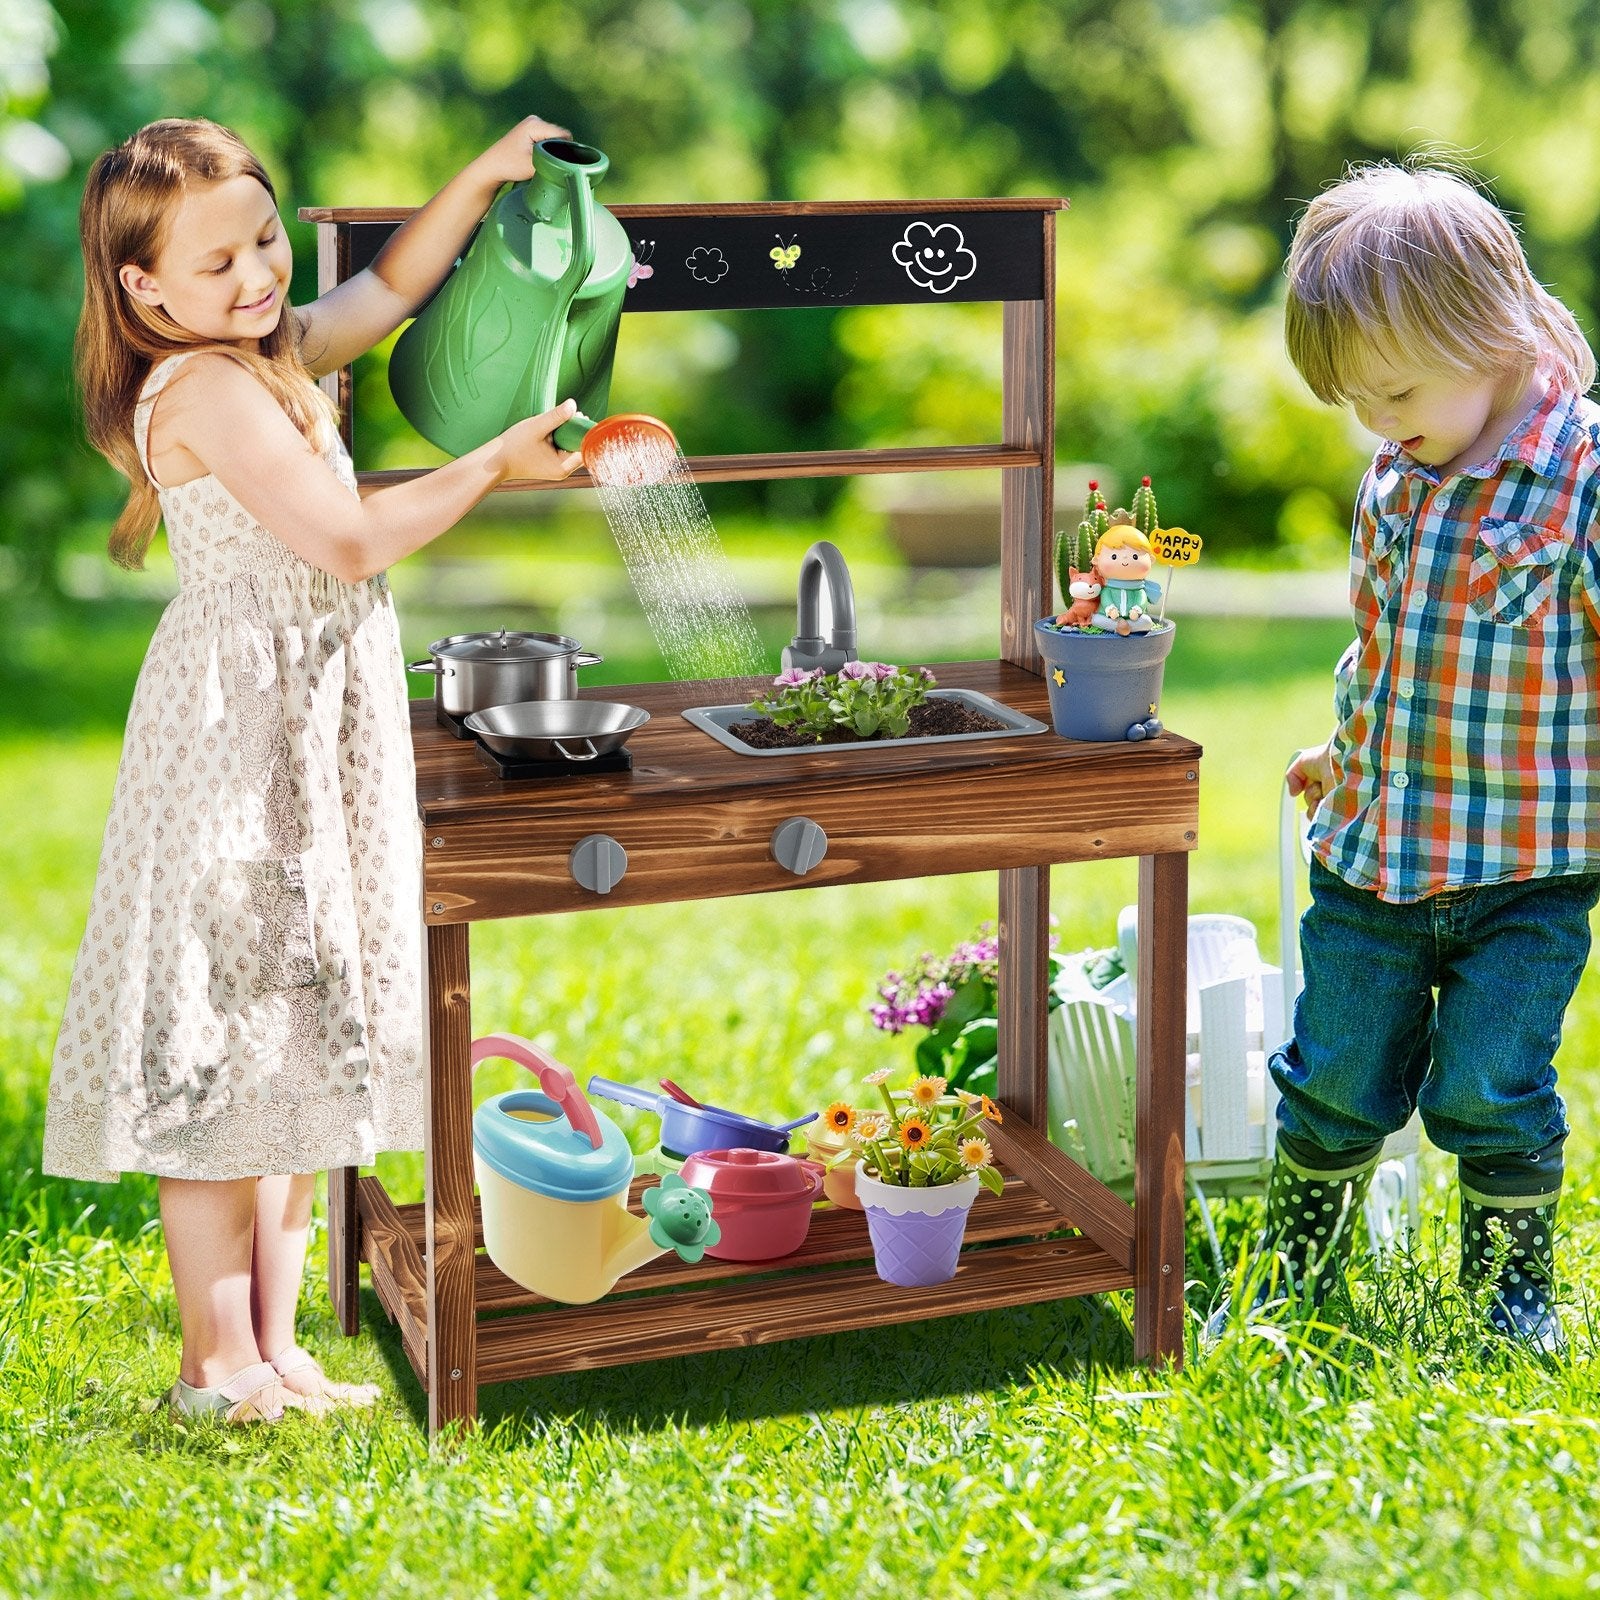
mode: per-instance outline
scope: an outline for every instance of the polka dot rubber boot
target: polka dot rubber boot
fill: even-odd
[[[1470,1290],[1493,1282],[1486,1318],[1489,1329],[1498,1336],[1514,1339],[1539,1352],[1557,1357],[1565,1353],[1566,1342],[1555,1300],[1553,1232],[1557,1209],[1556,1198],[1519,1204],[1515,1197],[1494,1196],[1495,1204],[1462,1190],[1461,1199],[1462,1256],[1461,1283]]]
[[[1248,1280],[1255,1284],[1248,1312],[1251,1316],[1269,1304],[1308,1294],[1313,1304],[1320,1305],[1349,1252],[1354,1230],[1377,1161],[1356,1170],[1318,1175],[1293,1167],[1280,1152],[1274,1163],[1268,1187],[1266,1227],[1256,1260],[1251,1266]],[[1232,1314],[1231,1299],[1225,1299],[1207,1322],[1201,1341],[1209,1346],[1219,1340]],[[1270,1251],[1278,1257],[1282,1268],[1276,1271],[1265,1257]]]

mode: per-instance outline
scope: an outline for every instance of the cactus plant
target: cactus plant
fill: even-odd
[[[1097,540],[1110,524],[1097,480],[1090,480],[1083,519],[1071,533],[1065,528],[1058,531],[1055,546],[1055,567],[1063,604],[1069,608],[1072,604],[1070,586],[1077,575],[1089,573]]]
[[[1160,526],[1155,497],[1151,485],[1151,479],[1147,476],[1142,479],[1140,488],[1136,491],[1132,505],[1133,522],[1140,532],[1150,538]]]

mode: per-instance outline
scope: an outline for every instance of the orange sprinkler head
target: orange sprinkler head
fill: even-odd
[[[676,450],[677,442],[671,430],[664,422],[648,414],[623,413],[607,416],[593,426],[584,437],[581,448],[585,466],[593,474],[598,453],[607,445],[621,441],[640,444],[654,437]]]

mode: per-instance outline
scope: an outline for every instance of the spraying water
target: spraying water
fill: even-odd
[[[596,440],[585,458],[613,534],[669,674],[675,679],[727,679],[768,673],[758,632],[733,581],[732,571],[700,493],[671,434],[659,426],[617,429]]]

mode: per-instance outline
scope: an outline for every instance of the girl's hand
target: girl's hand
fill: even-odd
[[[1293,758],[1287,770],[1286,781],[1291,796],[1303,795],[1307,814],[1312,815],[1335,782],[1330,741],[1321,746],[1303,749]]]
[[[533,177],[532,148],[536,142],[550,138],[570,138],[570,130],[550,123],[537,116],[528,116],[482,154],[474,164],[497,186],[503,183],[524,181]]]
[[[550,411],[514,425],[503,432],[492,443],[497,449],[497,462],[503,479],[531,479],[553,481],[568,477],[582,462],[581,452],[563,452],[550,441],[552,433],[577,411],[576,401],[568,399]]]

